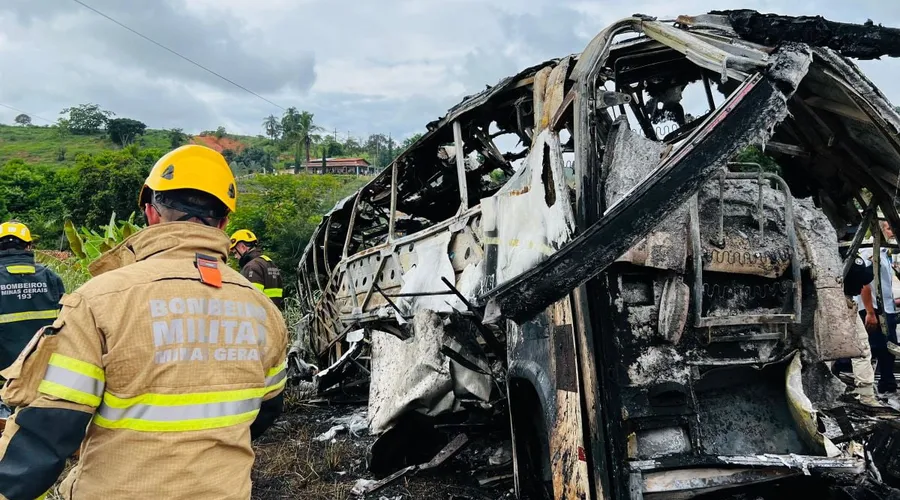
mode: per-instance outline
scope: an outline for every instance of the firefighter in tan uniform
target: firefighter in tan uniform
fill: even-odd
[[[274,302],[279,309],[283,309],[283,288],[280,270],[269,257],[264,254],[259,246],[259,241],[254,233],[245,229],[241,229],[232,234],[230,241],[230,250],[239,263],[242,275]]]
[[[19,408],[0,439],[0,499],[31,500],[46,494],[62,471],[67,458],[80,448],[80,460],[59,488],[63,498],[82,500],[167,499],[249,499],[251,494],[250,471],[255,457],[250,442],[272,424],[282,409],[285,378],[286,330],[280,311],[242,276],[225,265],[230,240],[223,230],[236,201],[236,184],[224,157],[210,149],[190,144],[166,154],[154,165],[139,198],[150,226],[132,236],[92,265],[93,279],[61,300],[63,307],[58,320],[40,331],[4,375],[8,380],[2,391],[6,400]]]

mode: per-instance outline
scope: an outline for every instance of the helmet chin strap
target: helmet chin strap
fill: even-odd
[[[186,214],[181,217],[175,220],[178,221],[188,221],[194,218],[198,219],[205,225],[211,227],[215,227],[215,224],[213,224],[207,219],[199,215],[188,213],[184,213]]]

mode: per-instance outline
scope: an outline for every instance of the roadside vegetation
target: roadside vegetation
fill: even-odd
[[[345,175],[269,175],[279,171],[290,171],[296,161],[323,154],[330,157],[353,156],[365,158],[373,164],[387,165],[401,150],[401,146],[383,134],[374,134],[365,140],[349,137],[339,142],[335,136],[322,135],[311,114],[291,107],[282,118],[270,116],[260,124],[265,134],[254,137],[229,134],[223,126],[191,135],[181,129],[155,130],[134,119],[122,117],[91,103],[63,109],[57,122],[49,126],[34,126],[29,115],[17,115],[14,125],[0,125],[0,220],[17,219],[29,225],[36,239],[37,259],[56,270],[62,277],[68,290],[73,290],[89,278],[87,266],[103,252],[143,226],[144,221],[136,202],[137,193],[154,162],[170,149],[192,142],[221,151],[238,177],[238,208],[226,231],[247,228],[255,232],[264,243],[266,253],[284,270],[287,297],[295,295],[295,266],[313,230],[328,209],[368,181],[369,177]]]

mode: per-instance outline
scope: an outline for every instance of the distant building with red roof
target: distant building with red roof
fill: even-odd
[[[324,158],[324,165],[322,157],[317,159],[313,159],[303,164],[300,172],[315,174],[321,174],[325,173],[330,174],[355,175],[373,175],[377,173],[374,167],[367,162],[364,158]],[[289,168],[280,172],[282,174],[294,174],[293,168]]]

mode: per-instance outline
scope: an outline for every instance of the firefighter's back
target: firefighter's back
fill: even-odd
[[[9,366],[38,329],[52,322],[57,316],[59,307],[58,302],[64,292],[62,283],[57,275],[42,265],[34,262],[33,253],[25,251],[2,251],[0,255],[0,332],[0,369]]]
[[[283,363],[286,341],[283,321],[277,308],[237,273],[218,261],[222,279],[221,288],[202,283],[194,260],[180,256],[169,258],[164,253],[97,277],[77,293],[64,298],[64,304],[89,310],[95,324],[81,327],[97,329],[105,346],[103,362],[106,379],[102,399],[83,445],[79,466],[64,483],[63,493],[75,499],[186,498],[250,498],[250,471],[254,457],[250,444],[250,425],[255,420],[262,398],[283,385]],[[74,321],[90,321],[87,315],[78,315]]]

